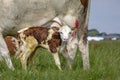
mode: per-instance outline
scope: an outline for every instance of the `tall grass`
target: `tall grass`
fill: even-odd
[[[21,64],[20,61],[12,57],[12,60],[14,65],[16,69],[17,70],[13,71],[9,70],[4,62],[0,62],[0,80],[120,80],[119,73],[120,75],[120,41],[103,41],[97,42],[93,41],[89,43],[90,61],[91,68],[89,69],[91,70],[85,71],[83,69],[81,55],[79,51],[78,50],[74,61],[73,68],[72,70],[68,70],[66,67],[65,60],[61,55],[60,57],[63,71],[59,71],[55,65],[54,61],[51,54],[44,49],[38,49],[34,57],[34,62],[31,66],[31,64],[28,65],[28,70],[26,71],[22,70]]]

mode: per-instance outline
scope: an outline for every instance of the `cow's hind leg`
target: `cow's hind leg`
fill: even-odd
[[[2,34],[0,34],[0,56],[5,60],[8,67],[9,68],[13,70],[14,70],[14,68],[12,62],[10,58],[9,52],[6,44],[3,38]]]
[[[80,50],[82,54],[83,66],[84,70],[88,70],[90,68],[89,59],[89,55],[88,44],[87,40],[83,40],[82,36],[81,39],[79,41],[79,50]]]

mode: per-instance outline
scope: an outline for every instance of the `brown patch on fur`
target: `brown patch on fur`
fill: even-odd
[[[56,32],[52,35],[52,39],[48,41],[48,44],[50,48],[50,51],[53,53],[57,52],[57,48],[61,45],[61,41],[60,34],[57,32]]]
[[[80,0],[82,4],[84,7],[85,9],[88,5],[88,0]]]
[[[39,42],[37,43],[42,44],[40,43],[44,41],[44,44],[46,39],[47,39],[48,33],[49,28],[41,27],[30,27],[30,28],[24,31],[24,33],[26,36],[26,37],[30,36],[34,36],[34,38]]]
[[[15,55],[15,51],[16,47],[14,43],[15,43],[15,41],[11,39],[14,37],[8,36],[4,38],[5,41],[7,45],[10,55]]]

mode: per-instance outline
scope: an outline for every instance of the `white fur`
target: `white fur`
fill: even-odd
[[[62,26],[59,30],[60,36],[63,42],[64,40],[65,42],[68,41],[71,36],[71,28],[66,25],[64,26]]]

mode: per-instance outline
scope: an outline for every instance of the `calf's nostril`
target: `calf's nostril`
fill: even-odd
[[[69,40],[65,38],[64,41],[65,41]]]

